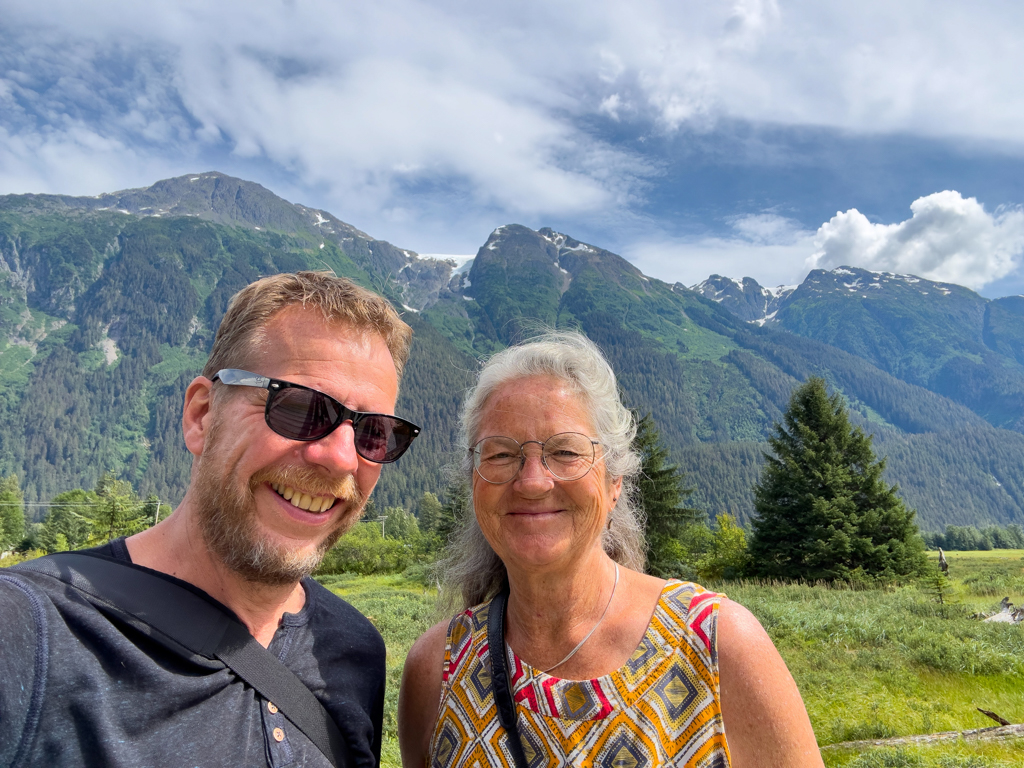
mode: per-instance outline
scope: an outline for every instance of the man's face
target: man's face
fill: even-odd
[[[196,467],[192,493],[202,531],[210,550],[230,568],[253,582],[282,585],[296,582],[314,569],[326,551],[358,518],[382,468],[356,454],[350,421],[319,441],[299,442],[275,434],[264,421],[266,389],[217,385]],[[355,411],[393,413],[398,387],[394,362],[383,339],[378,334],[358,332],[343,324],[326,324],[319,312],[292,306],[276,314],[266,326],[263,352],[247,365],[251,372],[321,390]]]

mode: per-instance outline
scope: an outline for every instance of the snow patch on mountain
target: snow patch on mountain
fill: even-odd
[[[717,275],[712,275],[709,279],[691,287],[692,290],[717,303],[747,322],[763,325],[772,321],[782,305],[795,289],[795,286],[777,286],[773,288],[767,288],[760,285],[752,278],[747,277],[739,279]]]

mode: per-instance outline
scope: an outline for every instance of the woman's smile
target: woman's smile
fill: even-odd
[[[517,474],[508,482],[496,484],[486,481],[475,471],[473,479],[473,502],[480,528],[495,551],[510,568],[566,565],[600,545],[601,534],[612,506],[618,481],[610,482],[600,457],[583,476],[571,481],[560,480],[552,474],[542,461],[536,446],[532,447]],[[595,430],[588,413],[576,394],[563,381],[547,376],[532,376],[496,389],[485,404],[476,439],[487,437],[507,437],[522,445],[530,442],[543,443],[553,436],[570,432],[592,437]]]

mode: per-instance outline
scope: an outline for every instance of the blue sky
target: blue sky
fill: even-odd
[[[795,284],[811,268],[850,265],[959,282],[990,296],[1024,292],[1024,89],[1020,88],[1024,7],[1020,3],[920,1],[824,3],[807,0],[621,0],[504,3],[313,0],[261,2],[5,0],[0,37],[0,193],[45,192],[91,194],[148,185],[169,176],[215,169],[262,183],[287,199],[327,210],[374,236],[425,254],[472,255],[496,226],[512,222],[554,228],[624,255],[655,278],[693,284],[713,273],[754,278],[766,285]]]

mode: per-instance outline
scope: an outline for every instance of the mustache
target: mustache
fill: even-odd
[[[314,496],[330,496],[360,507],[365,502],[352,474],[336,479],[329,478],[306,466],[267,467],[255,473],[250,480],[250,493],[263,483],[275,483],[292,487]]]

